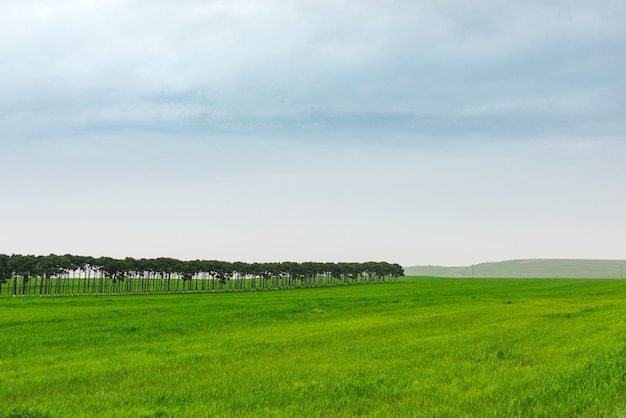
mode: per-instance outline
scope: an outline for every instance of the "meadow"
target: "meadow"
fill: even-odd
[[[271,291],[119,296],[7,297],[0,299],[0,417],[83,417],[344,416],[481,416],[523,416],[546,417],[626,416],[626,282],[618,280],[550,279],[470,279],[402,278],[398,282]]]

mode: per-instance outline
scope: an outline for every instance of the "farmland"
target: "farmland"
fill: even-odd
[[[551,279],[475,279],[401,278],[398,282],[270,291],[111,296],[2,297],[0,306],[0,417],[21,414],[52,417],[81,416],[149,417],[164,416],[616,416],[626,415],[626,282],[615,280]]]

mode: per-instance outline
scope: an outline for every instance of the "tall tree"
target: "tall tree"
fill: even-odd
[[[10,262],[11,261],[11,257],[5,254],[0,254],[0,297],[2,294],[2,285],[10,281],[13,275],[13,274]]]

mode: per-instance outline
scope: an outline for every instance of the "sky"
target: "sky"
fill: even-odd
[[[403,265],[461,265],[522,258],[626,258],[626,2],[619,0],[577,1],[349,0],[152,0],[0,1],[0,254],[66,254],[120,257],[165,257],[255,262],[284,261],[386,261]]]

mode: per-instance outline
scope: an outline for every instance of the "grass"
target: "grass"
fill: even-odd
[[[626,282],[615,280],[455,279],[407,278],[398,283],[262,292],[162,295],[2,298],[0,304],[0,418],[88,416],[120,417],[221,416],[532,416],[626,416],[626,304],[623,299]]]

